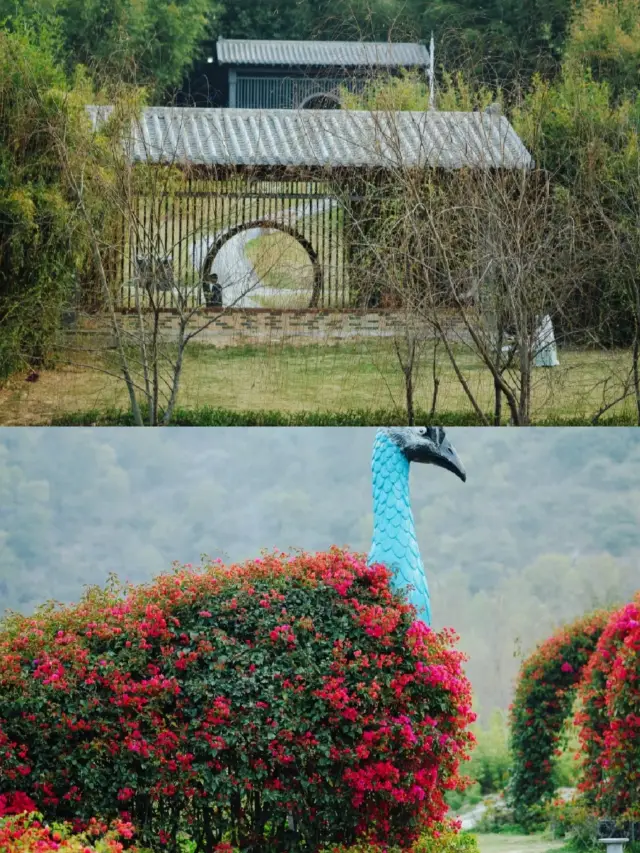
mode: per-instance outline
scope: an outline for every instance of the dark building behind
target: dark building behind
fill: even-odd
[[[179,102],[204,106],[264,109],[323,109],[339,107],[340,89],[344,87],[358,92],[373,75],[397,73],[402,69],[419,69],[428,80],[430,73],[430,51],[423,44],[222,39],[216,43],[215,55],[209,57],[195,69]]]

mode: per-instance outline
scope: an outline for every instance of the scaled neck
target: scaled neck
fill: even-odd
[[[379,432],[375,440],[372,463],[374,527],[372,545],[368,560],[369,564],[380,563],[392,571],[392,585],[397,589],[409,587],[409,599],[416,607],[427,625],[431,623],[430,597],[424,567],[420,556],[413,515],[411,510],[409,488],[409,463],[399,447],[385,433]]]

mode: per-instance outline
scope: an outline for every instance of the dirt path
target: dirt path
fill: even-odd
[[[477,834],[480,853],[545,853],[562,848],[565,842],[561,841],[546,840],[539,835],[525,836],[505,834]]]

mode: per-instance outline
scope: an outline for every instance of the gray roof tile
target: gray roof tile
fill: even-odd
[[[227,65],[314,66],[325,67],[329,66],[350,67],[363,66],[404,67],[425,66],[429,61],[429,51],[424,45],[409,43],[385,43],[301,41],[230,39],[219,39],[217,43],[217,58],[219,63]]]
[[[382,113],[341,110],[271,110],[149,107],[145,109],[128,142],[134,160],[156,162],[167,161],[209,165],[366,167],[421,166],[451,168],[472,167],[529,168],[533,159],[505,116],[476,112],[412,112]],[[87,107],[94,128],[110,114],[112,107]]]

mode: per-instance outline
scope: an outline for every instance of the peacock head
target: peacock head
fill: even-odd
[[[455,450],[447,438],[443,427],[399,427],[397,428],[386,428],[382,430],[400,449],[409,462],[416,462],[436,465],[452,472],[464,482],[466,481],[466,473],[464,467]]]

